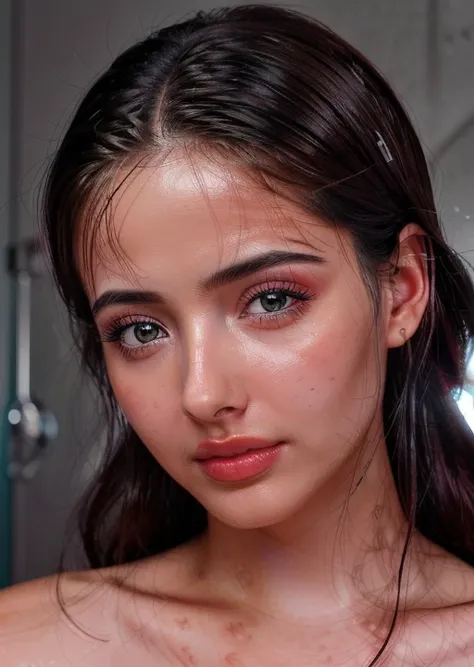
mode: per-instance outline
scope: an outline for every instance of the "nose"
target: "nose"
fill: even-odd
[[[192,339],[187,342],[187,352],[184,367],[182,402],[184,412],[194,420],[201,423],[218,424],[241,415],[245,411],[248,402],[245,385],[244,362],[242,352],[238,343],[226,336],[214,331],[200,331],[193,334]]]

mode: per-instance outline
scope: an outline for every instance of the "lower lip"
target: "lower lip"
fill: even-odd
[[[197,462],[205,471],[208,476],[219,481],[234,482],[249,479],[261,474],[271,468],[277,459],[282,449],[282,444],[278,444],[270,447],[248,451],[239,455],[231,457],[215,457]]]

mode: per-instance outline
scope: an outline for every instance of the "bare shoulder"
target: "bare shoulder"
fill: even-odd
[[[136,657],[142,665],[148,664],[141,653],[143,649],[138,637],[141,626],[149,626],[155,647],[153,654],[153,665],[159,667],[170,662],[160,662],[161,645],[160,619],[167,616],[160,612],[160,603],[167,609],[171,600],[177,599],[189,569],[186,558],[170,553],[159,557],[123,566],[58,575],[15,586],[0,592],[0,667],[16,667],[20,665],[84,667],[102,667],[106,664],[131,665]],[[129,648],[125,657],[124,640]]]
[[[401,634],[397,637],[397,641],[393,651],[395,657],[400,658],[400,664],[428,664],[446,667],[472,667],[474,663],[474,601],[464,601],[458,604],[449,605],[435,609],[421,609],[411,614],[407,623],[403,624]]]
[[[424,557],[414,570],[413,590],[406,614],[403,615],[405,619],[403,637],[395,650],[395,654],[404,659],[406,664],[411,664],[409,656],[413,653],[413,664],[418,663],[415,654],[423,656],[423,662],[444,667],[461,667],[474,665],[474,567],[435,545],[427,543],[422,553]]]
[[[67,655],[70,665],[96,664],[82,661],[80,657],[93,646],[108,646],[113,638],[113,628],[109,614],[104,613],[108,605],[101,607],[100,600],[106,594],[97,573],[91,572],[58,575],[14,586],[0,592],[0,664],[4,667],[16,667],[20,665],[63,664]]]
[[[448,610],[457,609],[472,613],[474,598],[474,567],[440,548],[436,548],[430,557],[425,560],[423,567],[423,578],[425,586],[425,597],[420,600],[427,607],[435,607]]]
[[[57,613],[54,597],[57,586],[58,577],[50,577],[13,586],[0,592],[0,638],[4,639],[8,631],[11,636],[18,629],[24,625],[25,629],[34,619],[34,625],[41,631],[55,620]]]

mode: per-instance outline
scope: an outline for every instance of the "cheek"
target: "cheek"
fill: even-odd
[[[354,422],[361,419],[364,413],[372,414],[379,404],[381,384],[380,368],[383,361],[376,352],[377,347],[372,318],[361,314],[356,324],[353,318],[345,318],[338,321],[333,320],[313,331],[302,336],[299,342],[293,341],[280,350],[277,355],[273,349],[273,360],[280,359],[278,365],[261,361],[260,368],[266,368],[265,379],[262,373],[260,382],[265,380],[266,403],[274,407],[281,414],[285,414],[294,422],[318,424],[318,431],[325,422],[332,430],[343,421]]]
[[[169,445],[179,419],[178,403],[176,399],[176,394],[172,388],[173,382],[163,371],[163,367],[156,369],[151,358],[140,362],[125,362],[121,360],[110,360],[107,366],[109,380],[118,403],[127,420],[134,430],[145,443],[157,443],[158,448],[160,442],[165,441]]]

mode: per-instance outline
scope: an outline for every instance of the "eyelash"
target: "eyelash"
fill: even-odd
[[[243,309],[240,318],[249,319],[263,327],[267,324],[271,325],[277,321],[282,322],[290,318],[295,318],[303,312],[305,305],[313,296],[307,288],[302,288],[295,283],[283,281],[270,281],[251,288],[244,293],[239,302]],[[101,343],[119,343],[121,353],[126,358],[137,357],[168,336],[161,336],[153,341],[134,347],[124,345],[121,339],[128,328],[138,324],[144,325],[149,324],[167,334],[166,329],[154,319],[134,314],[129,314],[116,319],[107,326],[101,336]],[[252,304],[258,301],[261,297],[273,293],[279,293],[294,300],[291,305],[279,311],[255,314],[247,312]]]
[[[305,302],[311,299],[313,296],[308,288],[302,288],[295,283],[286,281],[270,281],[251,288],[245,293],[239,303],[245,302],[245,306],[241,317],[252,319],[262,325],[264,322],[270,324],[276,320],[281,321],[289,317],[300,314],[304,308]],[[266,314],[251,314],[247,312],[251,305],[256,302],[259,298],[272,293],[280,293],[295,300],[292,305],[274,313],[269,312]]]
[[[148,317],[132,314],[128,314],[113,320],[104,330],[100,338],[102,343],[119,343],[121,353],[126,358],[134,357],[147,350],[165,337],[164,335],[147,344],[139,345],[133,348],[124,344],[121,340],[126,330],[135,325],[140,324],[144,325],[149,324],[159,329],[163,332],[166,332],[166,329],[156,321]]]

